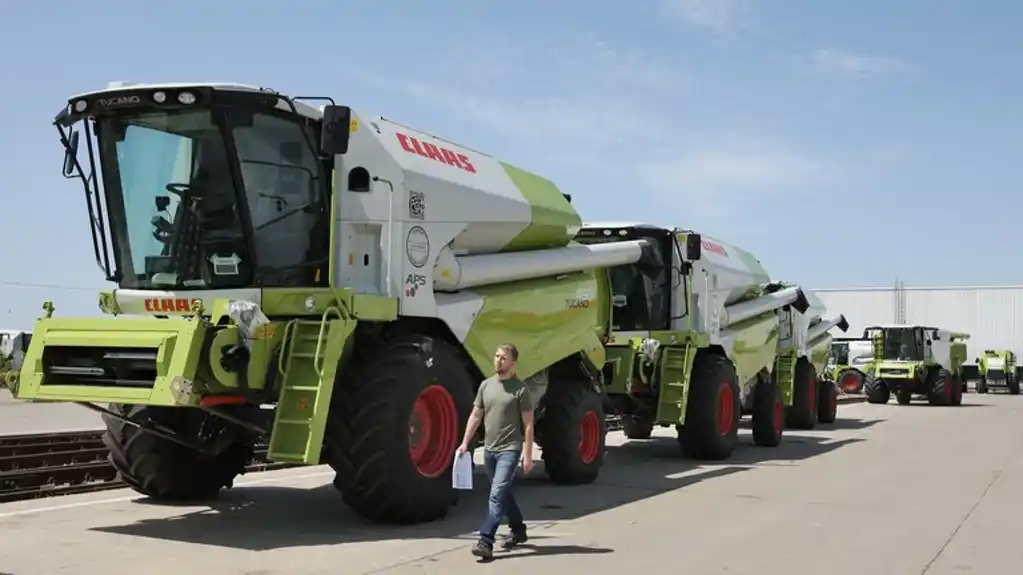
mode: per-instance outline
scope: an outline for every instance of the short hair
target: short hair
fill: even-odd
[[[510,343],[501,343],[497,348],[497,350],[502,350],[506,352],[514,362],[518,360],[518,349],[514,344]]]

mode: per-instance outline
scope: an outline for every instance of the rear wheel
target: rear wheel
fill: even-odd
[[[951,374],[950,378],[951,394],[951,405],[957,406],[962,404],[964,383],[962,382],[960,374]]]
[[[827,381],[819,381],[817,418],[819,423],[830,424],[836,420],[837,416],[837,408],[838,390],[834,383]]]
[[[110,404],[110,410],[138,424],[154,423],[165,429],[173,431],[184,440],[209,448],[214,455],[207,455],[145,431],[137,427],[106,414],[102,416],[106,428],[102,439],[109,452],[108,459],[122,481],[136,491],[158,500],[176,502],[199,501],[214,498],[222,488],[230,488],[235,478],[242,473],[253,456],[254,439],[216,417],[194,408],[176,408],[121,404]]]
[[[864,391],[867,397],[868,402],[872,404],[887,404],[890,399],[891,393],[890,389],[885,381],[881,379],[867,376],[864,383]]]
[[[912,395],[911,391],[906,390],[902,389],[897,389],[895,393],[897,401],[900,405],[907,405],[911,403],[912,399]]]
[[[988,389],[986,378],[982,377],[981,379],[977,381],[976,386],[976,392],[979,394],[984,394],[988,393],[989,387]]]
[[[542,458],[546,472],[552,482],[560,484],[588,484],[596,480],[602,467],[605,449],[606,429],[602,395],[592,388],[589,381],[551,382],[543,399],[543,413],[537,423],[538,431],[542,439]]]
[[[786,419],[787,426],[794,429],[807,430],[813,429],[817,422],[818,403],[817,396],[817,379],[814,366],[804,359],[799,359],[796,364],[793,391],[793,404],[787,408]]]
[[[781,443],[785,426],[784,415],[784,405],[781,390],[777,383],[772,379],[759,382],[754,391],[753,420],[753,439],[755,444],[760,446],[775,447]]]
[[[857,394],[863,392],[864,380],[863,374],[853,369],[849,369],[842,372],[837,378],[839,387],[843,393],[850,394]]]
[[[370,520],[393,523],[414,523],[434,520],[445,516],[456,498],[451,479],[452,463],[472,405],[474,382],[457,352],[443,340],[420,336],[404,335],[374,347],[361,349],[335,384],[327,426],[325,459],[337,473],[333,484],[341,491],[344,502],[358,514]]]
[[[1020,395],[1020,384],[1019,379],[1013,376],[1010,380],[1009,377],[1007,374],[1007,384],[1009,393],[1013,395]]]
[[[690,379],[690,387],[686,411],[685,424],[679,431],[678,440],[684,455],[695,459],[722,460],[730,456],[736,446],[741,409],[734,365],[726,358],[701,352],[694,361]]]

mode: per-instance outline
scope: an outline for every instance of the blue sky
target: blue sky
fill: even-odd
[[[5,247],[0,276],[0,327],[29,328],[43,298],[53,298],[60,315],[96,314],[95,292],[105,284],[93,261],[82,189],[60,175],[61,152],[51,120],[70,94],[103,87],[108,81],[234,81],[265,86],[296,95],[324,95],[472,146],[549,177],[564,189],[587,219],[634,219],[690,227],[753,251],[773,275],[814,287],[891,284],[897,275],[910,285],[1019,284],[1021,271],[1023,151],[1023,3],[997,0],[633,0],[629,2],[552,0],[312,1],[265,5],[235,0],[179,0],[155,10],[138,2],[111,0],[86,4],[38,0],[0,9],[0,79],[4,129],[0,138],[3,185],[0,221]]]

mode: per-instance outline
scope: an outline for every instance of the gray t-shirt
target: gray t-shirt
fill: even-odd
[[[523,449],[524,438],[523,433],[522,413],[531,411],[532,407],[528,390],[516,376],[503,380],[493,376],[484,381],[478,389],[474,404],[484,411],[483,423],[485,432],[484,447],[487,451],[506,451]]]

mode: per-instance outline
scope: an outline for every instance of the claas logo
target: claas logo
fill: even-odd
[[[202,301],[198,298],[189,299],[187,298],[146,298],[144,301],[144,309],[148,312],[191,312],[193,303]]]

